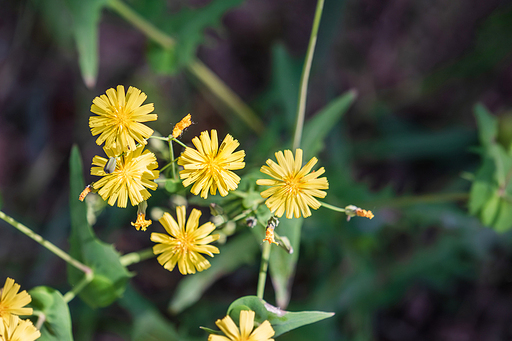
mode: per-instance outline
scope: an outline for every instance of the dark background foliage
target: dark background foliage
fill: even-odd
[[[333,129],[319,158],[331,185],[326,201],[342,206],[353,204],[375,211],[374,220],[352,219],[348,224],[342,215],[322,209],[306,220],[289,310],[320,310],[337,312],[335,317],[281,336],[282,340],[504,340],[512,338],[511,233],[497,234],[468,215],[466,198],[470,185],[465,173],[474,173],[480,161],[473,147],[478,145],[473,106],[480,101],[500,118],[500,141],[508,147],[511,139],[512,59],[512,2],[495,0],[389,0],[326,0],[310,81],[307,109],[308,118],[346,90],[354,89],[359,95],[351,109]],[[66,250],[69,233],[69,153],[74,143],[82,149],[86,181],[92,181],[87,166],[94,155],[101,152],[87,126],[91,99],[120,84],[136,86],[146,92],[160,119],[149,126],[167,136],[173,125],[190,111],[195,123],[187,132],[185,140],[213,128],[237,137],[248,154],[248,167],[258,167],[270,156],[258,154],[258,136],[240,122],[199,82],[184,69],[171,75],[162,74],[151,58],[154,48],[144,35],[109,9],[103,10],[99,28],[99,72],[96,85],[89,90],[82,81],[76,51],[69,26],[71,19],[61,10],[66,1],[3,1],[0,13],[0,186],[3,210]],[[215,28],[206,28],[195,54],[246,101],[267,124],[269,143],[277,148],[291,136],[301,67],[308,42],[316,2],[308,0],[248,0],[224,14]],[[131,267],[137,274],[130,283],[158,307],[162,313],[190,338],[207,339],[198,326],[212,327],[235,298],[256,292],[258,259],[219,279],[196,304],[174,317],[166,307],[182,277],[177,271],[167,272],[153,259]],[[10,275],[26,289],[39,285],[48,285],[67,292],[65,263],[6,224],[0,224],[0,280]],[[94,311],[77,299],[70,304],[76,340],[130,340],[128,328],[133,322],[126,308],[130,300]],[[94,230],[123,254],[151,246],[146,235],[128,225],[137,210],[110,208],[101,214]],[[200,9],[211,2],[206,0],[126,1],[147,18],[156,17],[162,3],[168,16],[187,8]],[[163,190],[154,195],[154,202],[166,203],[169,197]],[[265,298],[273,303],[273,291],[269,280]]]

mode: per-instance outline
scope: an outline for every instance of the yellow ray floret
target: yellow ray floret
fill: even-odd
[[[11,278],[7,278],[1,293],[0,300],[0,319],[8,319],[10,315],[31,315],[34,309],[30,308],[23,307],[31,302],[31,297],[25,290],[18,293],[20,286],[19,284],[15,283],[14,279]]]
[[[0,319],[0,341],[33,341],[39,338],[41,335],[38,329],[34,326],[30,320],[21,320],[18,316],[14,315],[10,315],[8,319]]]
[[[103,148],[109,158],[116,158],[115,168],[109,173],[105,172],[105,167],[109,159],[98,156],[94,156],[90,175],[101,176],[102,178],[93,184],[94,189],[98,191],[98,194],[112,206],[117,202],[117,207],[127,207],[128,197],[132,205],[134,206],[145,200],[147,200],[151,195],[147,189],[156,190],[157,185],[153,180],[158,178],[159,174],[157,161],[155,155],[147,150],[144,151],[144,146],[140,145],[134,150],[126,153],[120,156],[116,156],[116,152],[111,149]]]
[[[268,198],[265,203],[272,213],[280,218],[286,211],[286,218],[298,217],[307,217],[311,215],[310,207],[317,210],[321,205],[315,197],[323,198],[327,195],[322,189],[328,189],[328,182],[326,177],[317,178],[325,172],[323,167],[316,171],[311,171],[318,160],[314,157],[302,168],[302,161],[303,151],[300,149],[296,149],[295,158],[290,150],[280,151],[275,154],[277,163],[270,159],[267,160],[267,166],[262,166],[260,170],[261,172],[270,176],[275,179],[259,179],[256,183],[263,186],[272,186],[270,188],[261,192],[262,198]]]
[[[91,112],[99,116],[91,116],[89,120],[89,125],[93,136],[100,134],[96,141],[99,146],[105,142],[105,148],[120,148],[124,151],[133,150],[136,148],[136,142],[142,144],[146,144],[145,139],[149,137],[153,134],[153,130],[140,122],[156,121],[157,114],[150,114],[154,109],[153,103],[141,105],[147,98],[146,94],[134,87],[129,87],[126,94],[123,86],[119,85],[116,90],[112,88],[107,90],[105,94],[95,98],[91,107]]]
[[[176,207],[177,221],[168,213],[165,213],[159,221],[163,226],[168,234],[156,233],[151,233],[151,240],[158,244],[153,247],[153,251],[158,257],[158,262],[167,270],[172,271],[177,263],[180,272],[184,275],[202,271],[209,268],[211,265],[207,259],[200,254],[206,254],[212,257],[220,252],[218,248],[208,244],[219,239],[219,234],[209,235],[215,228],[214,223],[208,222],[198,227],[201,214],[199,210],[193,209],[187,222],[186,217],[186,210],[185,206],[180,206]]]
[[[240,330],[229,315],[216,321],[218,327],[226,336],[211,334],[209,336],[208,341],[274,341],[271,337],[276,333],[267,319],[254,330],[254,324],[255,312],[248,310],[241,310],[239,320]]]
[[[195,195],[200,194],[202,198],[207,198],[209,189],[211,195],[215,195],[218,188],[220,196],[226,196],[229,191],[236,189],[240,181],[240,177],[231,171],[242,169],[245,165],[244,161],[245,151],[233,152],[239,145],[238,140],[234,140],[232,136],[227,134],[219,148],[218,144],[217,131],[211,129],[211,138],[207,131],[202,132],[199,138],[195,137],[192,141],[196,149],[187,147],[179,158],[178,163],[184,168],[180,173],[180,177],[183,181],[183,186],[186,187],[192,184],[191,192]]]

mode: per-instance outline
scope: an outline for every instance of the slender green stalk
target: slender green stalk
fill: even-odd
[[[168,144],[169,144],[170,160],[174,160],[174,153],[172,141],[170,138]],[[176,178],[176,171],[177,171],[175,162],[172,162],[171,169],[171,178],[174,179]]]
[[[305,116],[306,103],[308,82],[317,38],[318,30],[321,18],[324,2],[324,0],[318,0],[311,34],[306,54],[306,57],[302,72],[300,84],[298,105],[297,108],[296,123],[293,141],[293,148],[294,150],[300,147],[301,140]]]
[[[264,124],[252,109],[232,90],[214,73],[199,60],[196,60],[188,65],[189,71],[209,88],[210,91],[214,94],[230,108],[254,131],[260,135],[264,129]],[[167,50],[171,48],[176,44],[176,40],[160,30],[141,16],[120,0],[108,0],[108,5],[123,18],[135,26],[149,38],[157,43]]]
[[[322,206],[329,209],[334,210],[332,211],[343,212],[343,214],[346,210],[343,208],[342,208],[332,205],[319,201],[321,205]]]
[[[152,248],[147,249],[135,252],[129,253],[120,257],[120,261],[123,266],[128,266],[132,264],[138,263],[145,260],[155,257],[155,255]]]
[[[125,19],[144,33],[153,40],[162,46],[163,48],[168,49],[172,48],[176,43],[176,41],[161,31],[152,24],[146,20],[122,1],[120,0],[108,0],[107,4],[116,12]]]
[[[77,260],[73,258],[67,253],[42,237],[36,233],[26,226],[18,222],[11,217],[0,211],[0,218],[8,223],[49,250],[50,251],[71,265],[82,271],[86,274],[93,273],[92,269]]]
[[[263,244],[262,256],[259,274],[258,280],[257,291],[257,297],[263,300],[265,286],[270,255],[271,250],[271,246],[268,242]]]
[[[83,279],[74,286],[72,290],[68,291],[63,297],[63,300],[67,303],[68,303],[93,280],[94,274],[91,272],[87,273],[85,273],[85,275]]]

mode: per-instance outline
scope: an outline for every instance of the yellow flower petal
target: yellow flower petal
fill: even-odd
[[[187,147],[179,158],[178,162],[184,169],[179,173],[185,188],[194,183],[190,191],[195,195],[200,195],[206,199],[208,195],[208,190],[214,196],[218,189],[220,196],[226,196],[229,191],[236,189],[240,181],[240,177],[231,171],[245,168],[244,158],[245,154],[244,150],[233,153],[240,143],[228,134],[219,147],[216,130],[211,130],[211,139],[208,131],[202,132],[199,137],[195,137],[192,141],[196,149]]]
[[[31,297],[25,290],[18,293],[20,286],[19,284],[15,283],[14,279],[10,278],[7,278],[3,287],[0,299],[0,319],[8,319],[11,314],[16,315],[31,315],[34,309],[30,308],[25,308],[23,307],[31,302]]]
[[[240,330],[236,325],[230,316],[226,316],[222,320],[220,319],[215,322],[218,327],[226,336],[222,336],[213,334],[209,335],[208,341],[274,341],[271,338],[275,333],[269,321],[265,320],[260,326],[253,330],[254,326],[255,311],[243,310],[240,313]]]
[[[317,178],[325,172],[323,167],[316,171],[311,171],[318,160],[314,157],[302,168],[303,151],[300,149],[296,149],[295,158],[290,150],[280,151],[275,154],[277,163],[272,160],[267,160],[266,165],[262,166],[260,171],[274,179],[257,179],[256,184],[263,186],[273,186],[261,192],[261,196],[268,199],[264,202],[273,214],[279,217],[286,213],[286,218],[299,217],[307,217],[311,215],[310,207],[317,210],[321,205],[314,197],[324,198],[326,194],[322,189],[328,189],[328,182],[326,177]]]
[[[159,221],[164,227],[168,235],[160,233],[151,233],[151,240],[158,244],[153,247],[153,252],[160,257],[156,258],[160,264],[170,271],[174,269],[177,263],[180,272],[185,275],[205,270],[211,266],[210,262],[201,254],[206,254],[212,257],[219,252],[218,248],[207,244],[220,238],[218,234],[209,235],[216,228],[210,221],[198,227],[201,214],[199,210],[193,209],[187,221],[186,216],[186,210],[185,206],[178,206],[176,210],[177,214],[177,222],[169,213],[165,213]]]

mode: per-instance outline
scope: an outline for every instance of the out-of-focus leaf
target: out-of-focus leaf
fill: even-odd
[[[316,155],[322,148],[324,144],[324,140],[328,134],[342,116],[350,107],[356,98],[357,94],[356,92],[352,90],[338,97],[331,102],[311,119],[305,123],[303,137],[301,144],[304,151],[304,159],[307,160]]]
[[[482,145],[487,147],[491,144],[496,141],[498,130],[498,126],[497,121],[487,109],[487,108],[480,103],[474,106],[474,113],[476,117],[477,121],[479,138]]]
[[[98,71],[98,26],[102,8],[106,5],[106,0],[67,0],[71,13],[73,21],[73,31],[79,56],[79,63],[83,79],[86,85],[90,88],[95,85]]]
[[[71,220],[70,255],[90,267],[94,273],[93,280],[78,295],[88,304],[93,307],[101,307],[108,306],[123,294],[128,280],[131,276],[126,267],[121,264],[119,254],[113,246],[102,242],[97,239],[86,218],[86,205],[77,199],[85,186],[83,178],[81,157],[77,146],[73,146],[70,161],[70,204]],[[84,276],[83,272],[68,264],[68,281],[73,286],[82,280]]]
[[[138,293],[130,286],[128,286],[126,291],[122,298],[119,301],[120,305],[129,311],[133,318],[132,341],[164,341],[185,340],[184,338],[179,336],[173,324],[172,324],[161,315],[157,308]]]
[[[240,311],[245,310],[251,310],[255,312],[255,321],[261,323],[266,320],[270,322],[275,332],[274,338],[279,336],[284,333],[308,324],[314,323],[333,316],[334,313],[315,311],[291,312],[285,311],[271,305],[255,296],[245,296],[233,302],[228,309],[228,315],[234,320],[237,325],[239,324]]]
[[[67,0],[48,0],[42,1],[36,0],[32,0],[33,5],[37,10],[45,24],[45,28],[50,32],[52,38],[63,48],[71,48],[73,43],[73,32],[69,29],[72,25],[72,18],[70,10],[67,4]]]
[[[220,247],[220,253],[210,260],[212,266],[207,270],[185,278],[180,282],[168,309],[173,313],[178,313],[182,311],[199,300],[203,293],[207,289],[216,281],[223,276],[232,272],[242,265],[250,263],[254,260],[260,246],[255,241],[253,234],[246,233],[233,238],[224,245]]]
[[[481,167],[477,172],[470,191],[469,208],[469,212],[474,215],[481,210],[483,206],[489,199],[492,195],[496,186],[493,180],[494,175],[495,171],[495,166],[493,160],[487,157],[486,157]]]
[[[294,219],[281,218],[279,225],[275,228],[275,232],[279,235],[288,237],[294,252],[290,254],[280,247],[272,246],[269,263],[269,267],[272,283],[276,293],[276,301],[279,307],[286,308],[289,302],[291,293],[291,285],[295,272],[295,268],[299,253],[299,247],[302,223],[303,223],[303,218]]]
[[[213,0],[203,7],[195,9],[185,8],[174,14],[170,14],[166,9],[165,3],[155,4],[148,9],[145,1],[140,1],[135,4],[137,10],[146,15],[151,22],[155,24],[177,41],[176,46],[172,49],[165,49],[156,45],[151,45],[149,51],[149,60],[155,71],[165,73],[173,73],[177,72],[182,68],[192,62],[195,58],[197,47],[204,41],[204,30],[209,27],[215,27],[219,26],[222,16],[229,10],[241,4],[244,0]]]
[[[165,190],[172,194],[177,192],[178,190],[183,188],[179,179],[174,179],[170,178],[165,180]]]
[[[511,228],[512,224],[512,204],[505,199],[501,199],[499,205],[498,213],[496,219],[494,223],[494,229],[498,232],[505,232]]]
[[[44,322],[40,330],[42,336],[37,340],[42,341],[72,341],[73,339],[71,325],[71,319],[69,309],[60,292],[52,288],[44,286],[40,286],[32,289],[29,292],[32,298],[31,306],[36,310],[41,311],[44,315]]]

